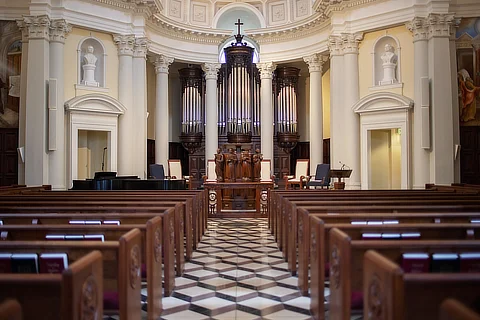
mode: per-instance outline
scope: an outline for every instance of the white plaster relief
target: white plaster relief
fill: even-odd
[[[198,23],[205,24],[207,23],[207,5],[205,4],[198,4],[194,3],[192,6],[192,15],[191,20]]]
[[[174,0],[170,0],[170,7],[169,14],[172,18],[173,17],[180,19],[182,18],[182,5],[181,1]]]

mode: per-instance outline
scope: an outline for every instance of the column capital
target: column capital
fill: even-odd
[[[422,17],[415,17],[410,21],[406,23],[406,25],[407,29],[413,33],[413,42],[420,41],[426,41],[428,38],[428,28],[426,24],[426,19]]]
[[[310,73],[315,72],[322,72],[323,65],[327,58],[317,53],[304,57],[303,58],[304,62],[308,65]]]
[[[23,31],[27,33],[28,40],[33,39],[40,39],[49,40],[49,28],[51,22],[49,16],[45,15],[41,15],[39,16],[23,16],[23,20],[18,21],[17,24]]]
[[[138,58],[142,58],[146,59],[147,52],[149,48],[151,43],[149,39],[145,37],[138,37],[140,38],[135,38],[134,43],[133,53],[134,57]]]
[[[50,27],[49,26],[50,36],[50,41],[53,42],[58,42],[64,44],[67,36],[71,31],[72,29],[71,25],[67,23],[65,19],[54,19],[56,20],[51,20]]]
[[[118,55],[121,56],[125,55],[129,56],[133,56],[135,41],[135,36],[133,35],[125,35],[115,34],[113,38],[114,41],[118,48]]]
[[[328,47],[330,52],[330,56],[338,56],[343,55],[343,49],[344,49],[342,37],[337,35],[330,35],[328,39]]]
[[[447,38],[451,37],[451,34],[459,24],[459,19],[455,18],[454,14],[442,14],[430,13],[425,20],[425,23],[428,28],[428,38],[443,37],[447,37]]]
[[[363,38],[363,33],[359,32],[360,33],[342,33],[341,36],[343,43],[343,50],[344,54],[358,54],[358,50],[359,44]]]
[[[273,73],[276,68],[276,64],[272,62],[266,62],[262,63],[257,63],[256,65],[260,72],[260,78],[263,79],[272,79],[273,77]]]
[[[168,70],[171,63],[173,63],[174,59],[174,58],[163,55],[156,55],[151,58],[151,61],[154,65],[156,74],[160,73],[164,73],[168,74]]]
[[[218,71],[221,67],[221,64],[219,63],[205,63],[201,65],[203,71],[205,72],[205,76],[206,80],[217,80],[217,77]]]

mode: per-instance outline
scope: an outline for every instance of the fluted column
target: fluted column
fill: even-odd
[[[148,38],[135,38],[133,61],[133,82],[134,102],[133,107],[135,110],[133,117],[133,124],[134,132],[133,151],[134,155],[133,164],[133,174],[145,179],[147,178],[147,159],[146,155],[147,151],[147,86],[146,63],[146,56],[149,44]]]
[[[310,173],[312,174],[315,172],[317,164],[323,163],[323,114],[322,91],[322,69],[324,61],[324,57],[319,54],[314,54],[303,58],[309,67],[310,79],[310,109],[309,113],[310,129]]]
[[[49,36],[50,18],[46,15],[40,16],[24,16],[24,24],[28,31],[29,46],[26,96],[25,117],[25,184],[30,186],[35,185],[48,184],[48,161],[46,133],[47,127],[46,109],[47,93],[47,89],[46,85],[49,78]]]
[[[338,165],[339,161],[346,162],[348,161],[344,154],[346,152],[344,144],[344,126],[343,93],[344,85],[343,42],[340,36],[330,36],[329,39],[330,63],[330,144],[330,158],[331,168],[334,169],[339,168]]]
[[[344,119],[345,119],[343,128],[345,132],[345,140],[346,158],[344,162],[353,170],[347,185],[349,189],[361,189],[361,183],[360,147],[360,132],[359,115],[354,112],[352,108],[359,99],[359,81],[358,58],[358,46],[363,37],[363,33],[357,33],[353,34],[342,34],[344,57]]]
[[[428,44],[429,50],[428,65],[431,84],[432,136],[432,149],[430,159],[430,181],[436,184],[449,184],[454,182],[454,153],[453,132],[452,109],[452,94],[450,50],[449,38],[452,25],[455,19],[453,14],[430,14],[425,21],[428,27]]]
[[[125,113],[119,117],[118,150],[118,160],[117,169],[119,175],[131,175],[135,172],[133,167],[135,154],[134,153],[134,128],[135,110],[133,110],[133,54],[135,42],[135,35],[114,35],[114,41],[118,48],[119,63],[118,82],[118,100],[125,106]]]
[[[430,182],[430,157],[429,153],[430,145],[430,132],[429,123],[430,105],[422,102],[422,78],[428,78],[428,28],[425,27],[425,18],[415,18],[407,24],[407,28],[413,33],[414,49],[414,110],[413,115],[414,119],[413,142],[413,189],[425,189],[425,184]],[[426,125],[424,128],[424,122]]]
[[[168,168],[169,146],[169,127],[168,98],[168,72],[170,64],[175,60],[171,57],[168,57],[164,55],[158,55],[152,60],[155,66],[156,78],[156,95],[155,118],[155,163],[163,165],[166,170]]]
[[[274,110],[273,103],[272,80],[273,76],[273,72],[276,68],[276,65],[272,62],[268,62],[264,63],[258,63],[256,65],[260,72],[261,82],[261,110],[260,114],[261,132],[261,150],[264,159],[269,159],[273,161],[274,152],[273,135],[274,137],[273,126],[274,118],[273,114]]]
[[[19,116],[19,126],[18,141],[18,145],[23,151],[25,146],[26,114],[26,103],[27,81],[28,59],[28,29],[24,20],[18,20],[17,24],[22,33],[22,51],[21,66],[20,89]],[[23,161],[19,158],[18,165],[18,184],[25,184],[25,165]]]
[[[63,190],[67,189],[66,172],[65,131],[64,86],[64,50],[65,38],[71,31],[71,26],[62,18],[57,20],[52,20],[50,26],[50,78],[56,80],[56,91],[50,91],[56,93],[55,99],[49,98],[52,103],[48,105],[49,117],[49,133],[53,136],[49,136],[49,182],[53,190]]]
[[[205,73],[206,85],[206,117],[205,140],[205,162],[206,160],[205,168],[207,168],[208,160],[213,159],[218,147],[218,122],[217,107],[218,103],[217,98],[217,77],[221,64],[217,63],[206,63],[202,65],[202,69]]]

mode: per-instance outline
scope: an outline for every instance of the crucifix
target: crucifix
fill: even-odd
[[[242,34],[241,33],[241,25],[245,24],[243,22],[242,24],[239,18],[238,21],[234,24],[238,26],[238,35]]]

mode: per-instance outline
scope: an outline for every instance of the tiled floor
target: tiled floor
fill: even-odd
[[[164,311],[162,315],[163,320],[186,319],[248,320],[253,319],[311,319],[309,310],[310,298],[302,297],[296,287],[297,279],[288,273],[286,265],[268,228],[266,219],[244,219],[210,219],[208,223],[208,229],[192,259],[186,266],[183,277],[176,278],[176,287],[171,297],[163,298]]]

